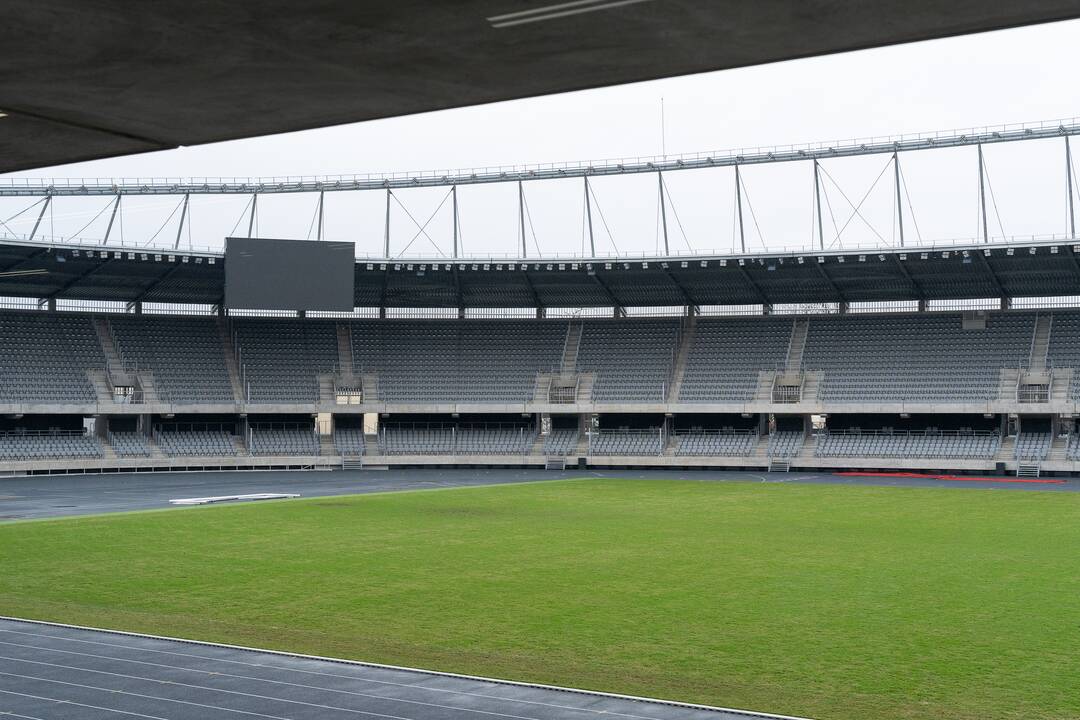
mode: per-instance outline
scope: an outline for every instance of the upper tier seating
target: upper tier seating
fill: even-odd
[[[1069,396],[1071,400],[1076,401],[1080,400],[1080,312],[1055,311],[1052,316],[1050,340],[1047,356],[1048,364],[1054,367],[1070,367],[1074,368],[1069,390]]]
[[[264,319],[236,319],[233,323],[249,394],[249,403],[316,403],[319,399],[319,384],[316,374],[336,372],[338,363],[337,332],[335,323],[321,320]]]
[[[815,453],[817,457],[835,457],[839,458],[870,457],[905,459],[929,458],[978,459],[992,458],[999,450],[1001,441],[999,434],[986,431],[978,432],[942,432],[930,431],[906,432],[866,431],[850,430],[839,432],[822,431],[817,437]]]
[[[760,318],[702,319],[697,320],[693,341],[686,358],[686,370],[679,394],[679,401],[691,403],[718,402],[747,402],[753,399],[758,383],[759,372],[774,370],[785,361],[793,323],[791,318]]]
[[[809,321],[803,368],[825,371],[817,396],[823,401],[868,403],[879,402],[984,402],[998,398],[1001,367],[1015,367],[1028,361],[1036,317],[1034,313],[999,313],[990,315],[985,330],[964,330],[959,312],[926,315],[826,317],[813,316]]]
[[[0,314],[0,403],[42,403],[91,404],[96,401],[96,394],[87,375],[88,369],[104,369],[105,359],[90,317],[39,312]]]
[[[85,434],[62,432],[0,432],[0,461],[9,460],[72,459],[77,458],[102,458],[102,449],[97,438]]]
[[[181,404],[234,403],[234,398],[224,354],[224,348],[215,318],[116,315],[109,317],[115,339],[121,351],[127,359],[136,362],[140,369],[148,369],[152,375],[160,401]]]
[[[319,441],[312,428],[263,428],[254,425],[251,429],[250,444],[251,455],[272,456],[312,456],[319,455]]]
[[[696,430],[675,434],[675,454],[679,456],[712,456],[735,457],[749,456],[753,451],[759,439],[757,434],[749,431],[714,431]]]
[[[961,313],[809,316],[802,368],[823,373],[816,398],[830,403],[943,402],[984,403],[998,398],[1002,368],[1019,368],[1028,362],[1037,312],[989,312],[985,329],[963,330]],[[367,320],[351,322],[354,372],[374,374],[380,401],[426,403],[525,403],[534,397],[537,375],[559,368],[570,322],[563,320]],[[87,371],[103,369],[105,358],[90,315],[13,310],[0,316],[0,402],[93,404],[97,397]],[[151,375],[161,401],[178,404],[232,404],[234,397],[217,317],[137,315],[104,314],[123,358]],[[336,321],[319,319],[233,318],[231,324],[253,403],[313,403],[319,399],[318,375],[336,371],[338,362]],[[681,321],[677,318],[583,319],[576,371],[595,374],[591,392],[597,402],[662,402],[672,377]],[[785,359],[793,319],[789,317],[697,319],[679,399],[685,403],[752,401],[759,372],[773,369]],[[1053,311],[1048,358],[1053,368],[1080,368],[1080,311]],[[1071,397],[1080,401],[1080,372],[1074,372]]]
[[[590,320],[583,323],[577,366],[578,371],[594,372],[593,399],[598,402],[663,402],[671,379],[679,329],[679,321],[675,319],[647,319]]]
[[[537,373],[550,371],[559,365],[567,329],[566,321],[422,321],[393,320],[352,323],[354,365],[357,373],[370,372],[377,374],[379,399],[388,402],[450,403],[522,403],[534,399]]]

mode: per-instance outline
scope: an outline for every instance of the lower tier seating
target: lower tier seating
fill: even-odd
[[[600,456],[657,456],[662,454],[664,443],[660,427],[638,430],[603,430],[593,433],[591,440],[590,454]]]
[[[312,428],[261,428],[254,425],[251,430],[249,449],[252,455],[273,456],[313,456],[319,454],[319,441]]]
[[[159,430],[154,433],[155,440],[165,454],[171,456],[233,456],[237,455],[232,434],[223,430],[191,430],[187,431],[171,430]]]
[[[97,438],[85,434],[56,432],[13,432],[0,434],[0,460],[74,459],[79,458],[99,458],[103,455],[101,446]]]
[[[988,459],[993,457],[1000,448],[1001,440],[999,434],[990,432],[880,431],[864,431],[851,430],[838,432],[822,431],[816,438],[815,456],[840,458],[871,457],[901,459],[934,458],[973,459]]]
[[[676,434],[674,439],[675,445],[675,454],[679,456],[715,456],[726,457],[749,456],[753,451],[759,439],[757,434],[746,431],[741,432],[723,431],[691,431],[686,433]]]

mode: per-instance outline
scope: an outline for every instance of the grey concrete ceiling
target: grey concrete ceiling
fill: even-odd
[[[485,18],[556,3],[519,0],[260,0],[6,0],[0,30],[0,134],[0,172],[166,148],[254,136],[733,67],[1068,18],[1080,16],[1078,0],[702,0],[648,0],[546,21],[496,28]]]

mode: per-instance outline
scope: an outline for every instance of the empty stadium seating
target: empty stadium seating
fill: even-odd
[[[594,372],[593,399],[598,402],[663,402],[671,380],[679,330],[679,321],[675,319],[620,319],[616,320],[599,320],[584,322],[577,364],[578,371]]]
[[[244,319],[233,320],[232,326],[240,351],[241,366],[248,393],[248,401],[252,403],[316,403],[319,399],[318,374],[336,372],[338,363],[336,326],[333,322],[313,320],[260,319]]]
[[[545,440],[543,446],[543,452],[546,455],[557,456],[564,456],[572,454],[578,446],[580,435],[578,429],[552,429]]]
[[[1021,431],[1017,436],[1015,450],[1015,456],[1018,460],[1039,461],[1046,459],[1052,443],[1053,437],[1050,431],[1040,432]]]
[[[116,342],[125,357],[136,363],[141,371],[150,371],[159,397],[162,401],[179,404],[232,403],[234,398],[226,364],[223,345],[218,326],[214,318],[184,317],[161,317],[118,315],[109,319]]]
[[[166,455],[173,456],[235,456],[236,452],[232,434],[223,430],[155,430],[154,439]]]
[[[251,426],[249,449],[252,455],[295,456],[313,456],[319,454],[319,442],[312,427],[269,427]]]
[[[566,321],[421,321],[393,320],[377,322],[358,322],[351,325],[355,373],[373,373],[377,375],[379,400],[385,401],[428,403],[460,402],[475,403],[520,403],[533,400],[537,374],[559,367],[567,326]]]
[[[334,433],[334,443],[338,453],[344,456],[359,456],[365,453],[366,445],[363,428],[337,428]]]
[[[701,319],[697,321],[693,341],[687,356],[687,367],[678,398],[680,402],[746,402],[752,400],[758,383],[759,372],[776,370],[785,360],[792,329],[792,318],[738,318],[734,319]]]
[[[96,437],[74,432],[0,432],[0,460],[30,460],[53,459],[99,458],[103,455],[101,446]]]
[[[118,457],[150,457],[151,449],[144,434],[137,432],[110,432],[108,436],[109,443]]]
[[[105,357],[89,317],[36,312],[0,314],[0,403],[58,403],[87,404],[95,402],[96,395],[87,375],[89,369],[104,369]]]
[[[769,437],[767,449],[767,455],[771,458],[791,458],[798,454],[802,447],[806,435],[801,431],[794,431],[786,430],[773,432]]]
[[[726,457],[749,456],[753,451],[759,439],[757,434],[749,431],[713,431],[697,430],[678,433],[674,436],[675,448],[675,454],[681,456],[717,456]]]
[[[936,458],[966,459],[992,458],[1000,448],[1000,435],[985,431],[976,432],[902,431],[825,431],[817,434],[815,452],[818,457],[848,458],[859,457],[873,457],[901,459]]]
[[[818,395],[822,400],[841,403],[892,402],[977,402],[997,399],[1000,383],[1000,372],[1003,367],[1017,368],[1028,361],[1036,317],[1034,313],[1000,313],[991,315],[985,329],[964,330],[960,313],[934,313],[916,316],[904,315],[893,317],[859,316],[815,316],[810,319],[803,361],[803,368],[825,372]]]
[[[664,442],[660,427],[647,429],[618,429],[597,431],[592,434],[590,442],[590,454],[601,456],[650,456],[662,454]]]

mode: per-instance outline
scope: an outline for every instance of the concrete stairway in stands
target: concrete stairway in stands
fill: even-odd
[[[666,401],[670,403],[678,402],[679,396],[686,372],[688,356],[693,345],[697,324],[697,317],[692,315],[683,319],[683,326],[678,350],[676,355],[671,382]]]
[[[234,342],[231,326],[225,318],[218,317],[217,325],[222,344],[225,361],[235,402],[240,403],[246,402],[246,398],[242,383],[237,351]]]
[[[567,374],[575,373],[577,369],[577,362],[583,329],[582,324],[580,320],[573,320],[568,323],[568,328],[560,365],[560,373]]]

